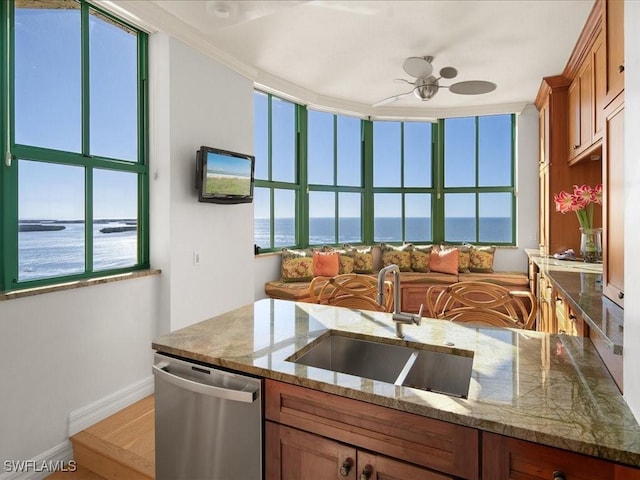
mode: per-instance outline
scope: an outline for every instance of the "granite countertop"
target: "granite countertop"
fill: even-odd
[[[595,264],[573,261],[560,260],[539,255],[536,250],[526,250],[529,256],[569,302],[573,310],[579,313],[587,323],[591,329],[595,329],[614,354],[623,355],[624,310],[604,296],[602,289],[602,264]]]
[[[405,340],[395,338],[395,327],[388,313],[364,311],[271,299],[265,299],[157,338],[152,347],[158,351],[267,378],[294,384],[466,426],[565,449],[640,467],[640,428],[589,339],[519,330],[471,327],[440,320],[424,319],[421,326],[404,325]],[[287,358],[320,337],[328,336],[334,331],[346,332],[357,337],[377,336],[380,342],[415,346],[416,342],[437,350],[461,349],[475,352],[468,398],[464,399],[291,363]]]

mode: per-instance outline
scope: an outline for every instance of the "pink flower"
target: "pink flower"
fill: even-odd
[[[575,212],[582,228],[593,228],[593,204],[602,204],[602,184],[598,184],[593,188],[587,185],[574,185],[573,190],[573,194],[563,191],[554,195],[554,201],[556,205],[556,210],[562,213]]]
[[[562,190],[559,194],[554,194],[554,201],[556,205],[556,210],[564,214],[571,211],[574,211],[573,206],[573,196],[568,193]]]

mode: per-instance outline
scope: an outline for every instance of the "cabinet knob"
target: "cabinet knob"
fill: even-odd
[[[625,298],[624,297],[624,292],[619,292],[618,294],[618,298],[621,299]]]
[[[618,68],[619,73],[623,73],[625,69],[624,65],[619,65]]]
[[[553,474],[552,480],[567,480],[567,478],[565,474],[563,472],[559,471],[554,471]]]
[[[373,472],[373,468],[369,465],[367,463],[363,469],[360,475],[359,480],[369,480]]]
[[[339,470],[340,475],[344,477],[348,476],[350,471],[353,466],[353,460],[350,458],[346,458],[341,466]]]
[[[580,145],[573,145],[573,150],[576,150],[580,148]]]
[[[569,314],[568,318],[573,321],[575,321],[577,319],[576,315],[572,314]]]

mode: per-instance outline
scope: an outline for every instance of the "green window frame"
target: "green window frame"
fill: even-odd
[[[305,163],[300,161],[301,151],[305,150],[306,139],[301,138],[300,131],[305,128],[306,112],[302,106],[260,91],[254,90],[254,125],[261,123],[264,132],[254,126],[254,152],[256,159],[254,193],[254,240],[257,251],[273,251],[281,248],[298,246],[303,236],[302,232],[306,227],[301,212],[306,210],[306,196],[299,194],[306,189],[299,179],[306,178],[306,174],[303,170]],[[275,142],[282,142],[292,150],[293,158],[292,166],[281,164],[290,162],[274,157],[274,146]],[[284,243],[279,241],[280,236],[288,237],[295,238],[294,243]],[[285,110],[285,116],[280,117],[277,112],[278,106]],[[292,217],[280,215],[283,211]],[[290,117],[286,114],[286,110],[291,110]],[[284,122],[278,122],[279,118],[284,118]],[[264,137],[259,137],[257,133],[262,133]]]
[[[309,112],[316,112],[302,105],[296,105],[296,167],[298,174],[296,183],[284,183],[256,178],[256,187],[269,188],[271,213],[271,243],[260,251],[274,251],[282,247],[304,248],[322,246],[319,242],[309,242],[309,195],[316,193],[330,193],[335,197],[333,224],[334,242],[321,242],[330,245],[340,244],[339,231],[339,195],[353,193],[361,195],[361,220],[362,244],[411,242],[416,243],[468,243],[504,246],[514,246],[516,237],[515,141],[515,114],[490,116],[462,117],[458,119],[441,119],[436,122],[416,122],[361,120],[361,170],[362,184],[358,186],[340,184],[337,178],[339,163],[336,144],[338,115],[332,113],[332,134],[329,147],[323,146],[329,153],[333,180],[314,183],[309,179],[310,157],[308,150],[309,134]],[[470,153],[462,160],[472,166],[474,180],[468,185],[446,185],[447,166],[446,157],[455,150],[452,144],[447,151],[445,133],[448,123],[456,120],[465,120],[473,124]],[[397,164],[400,171],[394,184],[376,185],[376,169],[374,129],[377,124],[397,124]],[[278,189],[288,189],[296,192],[295,245],[275,245],[273,241],[273,194]],[[503,120],[503,140],[508,137],[508,142],[503,142],[500,170],[506,172],[497,183],[485,180],[487,140],[482,133],[482,123],[493,116]],[[472,200],[473,231],[460,238],[448,235],[447,198],[451,201],[452,195],[465,195]],[[386,194],[397,203],[397,230],[400,234],[387,240],[376,234],[376,201],[383,202]],[[499,203],[505,216],[501,224],[502,239],[487,237],[486,232],[493,232],[493,226],[489,224],[485,206]],[[426,131],[424,142],[416,151],[415,138],[410,133],[418,128]],[[268,144],[269,166],[272,161],[272,127],[270,114],[266,136]],[[256,91],[271,101],[274,96]]]
[[[0,149],[3,153],[3,161],[0,167],[0,184],[2,188],[0,234],[2,258],[0,262],[0,291],[9,291],[135,271],[149,268],[149,227],[148,149],[147,34],[85,0],[66,3],[79,11],[79,77],[80,91],[78,95],[80,104],[79,123],[80,148],[78,152],[16,142],[16,7],[13,1],[0,2],[0,47],[3,53],[0,65],[0,86],[2,93],[0,122],[3,134],[0,140]],[[20,169],[25,179],[30,167],[77,173],[81,181],[81,198],[83,215],[74,223],[83,224],[79,229],[84,242],[79,255],[83,266],[71,269],[71,273],[55,273],[21,277],[20,265],[19,214],[21,199],[20,184]],[[98,44],[91,46],[90,22],[108,28],[114,26],[134,36],[135,48],[135,77],[130,90],[136,93],[134,101],[127,97],[125,104],[133,112],[136,143],[135,158],[123,158],[103,150],[105,145],[116,145],[119,137],[110,138],[109,134],[99,139],[106,142],[92,144],[98,137],[100,130],[97,123],[92,124],[99,112],[90,112],[92,88],[99,93],[96,77],[91,77],[92,60],[99,63]],[[94,256],[102,248],[94,238],[94,214],[109,202],[104,198],[110,195],[108,184],[125,178],[135,189],[135,205],[129,205],[136,213],[135,259],[112,265]]]

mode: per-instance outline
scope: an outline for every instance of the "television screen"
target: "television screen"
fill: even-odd
[[[253,193],[253,181],[254,157],[252,156],[209,147],[202,147],[198,152],[197,164],[199,197],[199,201],[221,203],[244,203],[252,201]]]

